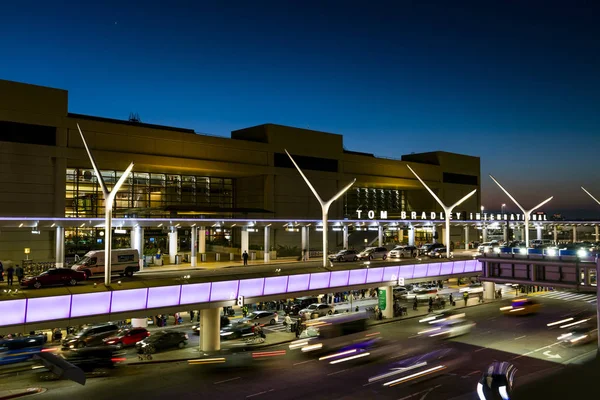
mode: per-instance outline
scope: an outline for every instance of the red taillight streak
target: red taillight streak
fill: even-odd
[[[111,361],[114,362],[122,362],[126,361],[126,358],[111,358]]]
[[[55,352],[58,350],[55,348],[43,348],[42,347],[41,352]]]
[[[286,350],[281,350],[279,351],[264,352],[256,353],[252,353],[252,357],[254,358],[258,358],[269,357],[285,355],[286,354]]]

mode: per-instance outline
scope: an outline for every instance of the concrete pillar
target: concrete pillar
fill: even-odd
[[[247,227],[242,227],[241,236],[241,253],[243,254],[244,251],[248,252],[249,255],[249,233],[247,229]]]
[[[483,226],[482,231],[482,242],[487,242],[487,227],[485,226]]]
[[[558,236],[557,227],[555,224],[553,227],[553,236],[554,244],[557,244],[558,242]]]
[[[504,242],[508,242],[508,228],[505,223],[505,225],[503,227],[503,240]]]
[[[384,245],[383,232],[383,227],[384,226],[380,225],[378,227],[378,246],[380,247]]]
[[[391,286],[387,286],[383,287],[379,287],[379,307],[382,312],[384,318],[388,319],[393,318],[394,314],[393,289]]]
[[[595,225],[595,241],[598,242],[600,241],[599,236],[599,226],[597,225]]]
[[[310,227],[305,226],[301,228],[301,239],[302,251],[306,250],[306,257],[307,261],[309,259],[310,251],[310,245],[309,241],[310,235]]]
[[[197,247],[198,231],[197,226],[192,226],[191,231],[191,266],[196,268],[197,264]]]
[[[175,264],[175,256],[177,255],[178,247],[178,235],[177,228],[172,227],[172,231],[168,233],[169,251],[169,260],[170,264]]]
[[[132,318],[131,321],[131,326],[134,327],[141,327],[146,328],[148,325],[148,319],[146,318]]]
[[[264,262],[266,263],[270,262],[270,252],[269,254],[270,247],[270,226],[265,226],[264,229]]]
[[[574,244],[577,240],[577,226],[575,225],[573,225],[572,230],[572,241]]]
[[[536,238],[539,240],[543,239],[542,238],[542,227],[543,226],[540,225],[536,226],[536,234],[537,234]]]
[[[220,320],[221,308],[215,308],[213,309],[206,309],[200,310],[200,350],[206,352],[220,351]]]
[[[485,300],[491,300],[495,299],[495,283],[493,282],[483,282],[483,287],[484,293],[483,291],[483,296]]]
[[[56,226],[55,235],[55,248],[56,268],[63,268],[65,260],[65,231],[64,227],[60,226]]]
[[[349,230],[349,226],[345,225],[343,227],[343,247],[344,249],[348,249]]]
[[[402,227],[398,227],[398,240],[401,245],[404,241],[404,228]]]
[[[202,226],[199,227],[198,244],[198,253],[203,254],[207,253],[206,252],[206,227]]]
[[[465,246],[465,250],[468,250],[469,248],[469,227],[468,225],[464,227]]]
[[[144,228],[138,225],[131,229],[131,247],[138,250],[140,262],[140,269],[142,269],[144,264],[143,260],[144,254]]]
[[[434,243],[438,243],[438,240],[434,238],[436,233],[436,225],[434,224],[431,229],[432,231],[432,240],[433,238],[432,242]]]
[[[408,245],[410,246],[414,246],[415,244],[415,229],[412,225],[408,227]]]
[[[443,227],[442,229],[442,233],[441,238],[442,236],[442,241],[444,241],[446,237],[446,228]],[[449,246],[449,243],[444,243],[444,245]]]

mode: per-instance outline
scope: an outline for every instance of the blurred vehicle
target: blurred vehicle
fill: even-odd
[[[554,247],[555,245],[553,240],[545,239],[535,239],[530,241],[530,247],[537,248],[547,248]]]
[[[445,246],[443,247],[437,247],[430,251],[427,255],[432,258],[443,258],[447,256],[447,250]],[[450,252],[450,256],[452,259],[453,255],[453,252]]]
[[[418,248],[418,251],[419,255],[426,255],[433,250],[437,248],[446,247],[441,243],[426,243],[428,244],[424,244]]]
[[[136,343],[136,349],[138,353],[147,353],[151,354],[161,350],[172,348],[178,348],[180,349],[186,346],[188,341],[188,336],[186,333],[178,331],[167,331],[163,330],[155,333],[139,342]]]
[[[6,365],[30,360],[34,355],[42,351],[45,340],[45,335],[34,335],[32,336],[27,336],[8,339],[0,339],[0,365]]]
[[[322,317],[326,315],[332,315],[334,312],[334,306],[322,303],[315,303],[310,305],[306,308],[300,311],[298,315],[303,318],[308,319],[314,318],[314,315],[317,314],[317,318]]]
[[[389,252],[388,255],[389,258],[399,258],[410,257],[414,258],[418,256],[418,251],[417,247],[413,246],[397,246]]]
[[[77,349],[65,353],[61,353],[60,356],[70,363],[78,367],[85,372],[91,372],[97,369],[114,368],[115,364],[126,360],[121,354],[116,353],[114,346],[104,346],[102,347],[93,347]]]
[[[590,326],[573,326],[568,332],[557,337],[557,340],[561,341],[563,346],[567,346],[568,347],[572,346],[581,345],[597,341],[598,337],[598,331],[596,327]]]
[[[288,312],[292,315],[296,315],[300,312],[299,311],[307,307],[311,304],[319,302],[319,298],[315,296],[303,296],[305,297],[300,297],[295,299]]]
[[[221,315],[220,320],[220,329],[222,329],[222,328],[230,325],[231,323],[230,319],[227,316]],[[199,324],[192,326],[193,335],[199,335],[200,333],[200,325]]]
[[[134,328],[120,330],[115,336],[113,336],[103,339],[103,344],[108,345],[115,346],[115,348],[119,350],[124,347],[134,346],[138,342],[151,335],[146,328],[140,327],[136,327]]]
[[[385,247],[370,247],[358,254],[358,259],[363,260],[369,260],[380,259],[385,260],[387,259],[388,251]]]
[[[492,362],[484,372],[478,382],[476,388],[477,395],[480,400],[507,400],[513,397],[512,396],[514,377],[517,370],[513,365],[507,362]]]
[[[528,298],[523,299],[514,299],[511,305],[499,308],[503,314],[508,315],[527,315],[537,313],[541,307],[540,303]]]
[[[485,242],[481,244],[478,248],[478,251],[480,254],[493,252],[495,248],[499,247],[501,245],[496,241],[491,241],[489,242]]]
[[[233,340],[238,339],[244,336],[249,336],[253,334],[253,328],[254,324],[247,322],[242,323],[235,323],[221,328],[220,332],[220,336],[221,340]]]
[[[273,311],[255,311],[250,313],[246,317],[239,319],[237,323],[250,323],[255,324],[257,323],[261,325],[275,325],[278,320],[278,316],[277,312]]]
[[[473,293],[483,293],[483,287],[482,283],[475,283],[468,286],[469,287],[460,288],[459,291],[461,293],[465,293],[465,292],[470,294]]]
[[[113,249],[111,253],[111,270],[113,274],[118,274],[122,276],[132,277],[134,273],[139,271],[139,252],[135,249]],[[71,269],[85,273],[86,277],[97,276],[103,276],[105,271],[104,266],[105,253],[104,250],[97,250],[86,253],[84,257],[71,267]]]
[[[80,348],[88,346],[97,346],[103,344],[103,339],[113,336],[119,331],[119,327],[117,325],[108,323],[110,324],[103,324],[88,326],[83,329],[72,336],[68,336],[62,341],[62,349],[69,349]]]
[[[462,319],[467,315],[463,312],[458,310],[452,309],[445,309],[443,310],[435,311],[427,315],[423,318],[418,321],[421,323],[435,324],[437,323],[453,319]]]
[[[328,256],[328,259],[333,262],[335,261],[339,262],[346,261],[357,261],[358,259],[358,250],[349,249],[347,250],[342,250],[335,254],[331,255]]]
[[[394,287],[393,290],[393,294],[394,298],[400,298],[407,293],[408,293],[408,289],[406,287],[400,286],[398,287]]]
[[[429,337],[444,338],[451,338],[467,334],[470,332],[475,325],[475,323],[461,318],[452,318],[448,319],[442,319],[438,320],[434,327],[425,330],[418,333],[420,335],[425,335]]]
[[[438,293],[438,289],[436,288],[422,289],[418,288],[401,295],[401,297],[411,301],[416,297],[418,301],[428,300],[431,297],[435,298]]]
[[[38,289],[45,286],[68,285],[74,286],[79,282],[83,281],[87,278],[84,273],[65,268],[52,268],[36,276],[26,277],[21,280],[20,285],[24,287]]]

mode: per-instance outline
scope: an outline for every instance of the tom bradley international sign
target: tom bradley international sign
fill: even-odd
[[[470,213],[456,212],[450,214],[450,219],[454,220],[489,221],[524,221],[524,214],[490,213]],[[395,217],[392,219],[411,220],[444,220],[445,218],[444,212],[422,212],[410,211],[412,212],[401,211],[399,218]],[[363,211],[365,210],[356,210],[358,220],[366,216],[369,219],[388,219],[388,211],[384,210],[377,212],[373,210]],[[532,214],[530,220],[533,221],[547,221],[547,216],[544,214]]]

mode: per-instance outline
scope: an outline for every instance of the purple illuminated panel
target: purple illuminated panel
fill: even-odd
[[[291,292],[304,291],[308,290],[310,277],[310,274],[303,274],[301,275],[293,275],[289,276],[288,286],[287,291],[289,293]]]
[[[156,287],[149,288],[147,306],[147,308],[154,308],[172,306],[179,304],[179,300],[181,288],[181,285],[174,286],[170,286]]]
[[[111,292],[99,292],[95,293],[76,294],[72,296],[71,314],[70,315],[71,318],[95,315],[110,314],[110,306]]]
[[[482,271],[482,263],[480,262],[476,262],[475,271]]]
[[[40,321],[46,321],[60,319],[69,319],[71,300],[71,295],[65,295],[61,296],[57,296],[37,298],[28,298],[26,322],[28,323]]]
[[[355,270],[351,270],[350,273],[349,281],[348,285],[355,285],[364,284],[366,281],[367,273],[368,269],[359,269]]]
[[[288,276],[280,276],[276,277],[271,277],[265,278],[264,295],[270,295],[275,294],[286,293],[286,291],[288,280]]]
[[[464,272],[465,265],[465,261],[455,261],[454,263],[453,270],[453,274],[462,273]]]
[[[141,288],[139,289],[119,290],[113,291],[111,309],[111,313],[135,310],[142,310],[146,308],[147,293],[149,289],[145,288]]]
[[[237,298],[237,294],[238,290],[239,280],[232,280],[234,281],[229,281],[213,282],[212,285],[210,298],[210,302],[217,301],[233,300]]]
[[[427,276],[430,277],[439,276],[441,267],[440,263],[430,263],[427,270]]]
[[[371,268],[368,270],[367,279],[367,283],[382,282],[383,280],[383,276],[384,268]]]
[[[399,274],[399,278],[410,279],[414,276],[413,275],[414,265],[401,265],[400,267]]]
[[[264,278],[257,278],[255,279],[249,279],[241,280],[240,283],[239,296],[252,297],[261,296],[263,295],[263,291],[265,280]]]
[[[465,268],[464,272],[474,272],[475,270],[476,264],[479,262],[476,260],[469,260],[465,262]]]
[[[393,281],[398,279],[399,275],[398,276],[399,270],[399,266],[396,266],[392,267],[385,267],[383,277],[383,281]]]
[[[323,272],[321,273],[315,273],[311,274],[310,285],[309,289],[310,288],[311,290],[316,289],[328,288],[329,287],[330,277],[330,272]]]
[[[429,264],[416,264],[414,269],[413,278],[419,278],[426,277],[427,275],[427,269]]]
[[[350,271],[347,270],[343,271],[335,271],[331,273],[330,283],[330,287],[338,287],[345,286],[348,284],[349,276]]]
[[[454,262],[443,262],[445,263],[441,263],[441,268],[440,275],[447,275],[452,274],[453,266]]]
[[[23,324],[25,321],[26,299],[20,299],[17,300],[0,301],[0,315],[2,316],[0,319],[0,326],[6,326],[10,325]]]
[[[188,304],[205,303],[209,302],[210,297],[210,293],[211,283],[199,283],[195,284],[182,285],[181,296],[180,304]]]

